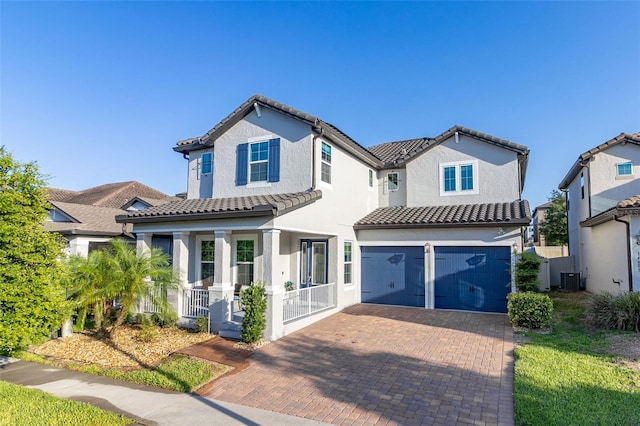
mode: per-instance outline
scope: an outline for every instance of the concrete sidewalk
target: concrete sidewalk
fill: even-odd
[[[231,403],[219,401],[194,395],[168,391],[151,387],[54,367],[0,356],[0,380],[41,390],[59,397],[89,403],[102,409],[122,414],[143,425],[223,424],[228,425],[319,425],[323,423]]]

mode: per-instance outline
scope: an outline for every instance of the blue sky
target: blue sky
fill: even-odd
[[[110,182],[136,180],[171,194],[186,190],[186,161],[171,149],[178,140],[202,134],[256,92],[331,122],[365,146],[396,140],[437,135],[456,123],[530,147],[531,153],[524,195],[533,207],[546,201],[579,154],[623,132],[640,132],[640,2],[292,2],[1,2],[1,48],[0,140],[21,162],[36,160],[52,186],[75,190]]]

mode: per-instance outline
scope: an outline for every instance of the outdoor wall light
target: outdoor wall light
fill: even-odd
[[[634,236],[635,240],[637,245],[640,245],[640,232]]]
[[[518,244],[514,242],[512,246],[513,254],[517,254],[518,252]]]
[[[431,246],[430,243],[426,243],[424,247],[425,253],[429,254],[431,250]]]

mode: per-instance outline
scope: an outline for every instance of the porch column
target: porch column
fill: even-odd
[[[223,324],[231,320],[232,310],[232,304],[234,296],[234,287],[232,283],[231,270],[232,260],[231,239],[231,231],[215,231],[215,251],[214,284],[209,288],[210,301],[211,327],[212,331],[217,332],[225,326]]]
[[[170,304],[175,310],[179,318],[182,316],[183,312],[182,302],[183,294],[183,290],[190,287],[188,281],[189,259],[189,232],[173,232],[173,264],[174,272],[178,279],[179,288],[173,291],[169,291],[167,297]]]
[[[280,230],[274,229],[263,230],[263,246],[262,279],[264,282],[267,295],[267,304],[265,338],[268,340],[274,340],[283,336],[283,296],[285,292],[283,277],[283,272],[279,264],[280,256]]]
[[[152,238],[153,234],[151,233],[138,232],[136,235],[136,247],[138,255],[149,252],[152,244]]]

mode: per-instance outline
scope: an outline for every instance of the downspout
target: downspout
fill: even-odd
[[[631,240],[630,223],[619,219],[617,215],[614,215],[613,218],[616,222],[622,223],[626,225],[626,238],[627,258],[628,278],[629,292],[633,292],[633,276],[632,272],[631,251],[630,242]]]
[[[311,191],[314,191],[316,188],[316,143],[318,138],[323,137],[324,131],[324,130],[321,126],[319,132],[315,131],[319,134],[314,135],[312,141],[312,180]]]
[[[569,255],[571,255],[571,247],[569,235],[569,210],[568,189],[560,189],[560,191],[564,194],[565,204],[565,211],[567,222],[566,220],[567,247]],[[575,269],[575,260],[574,263],[574,268],[572,269]]]

